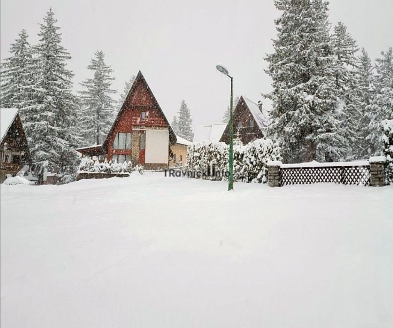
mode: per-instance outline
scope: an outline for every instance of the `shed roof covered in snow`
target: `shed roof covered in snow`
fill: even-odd
[[[1,115],[1,119],[0,142],[3,140],[15,119],[18,113],[18,109],[16,108],[2,108],[0,109]]]
[[[178,136],[177,134],[176,136],[177,140],[176,143],[179,144],[188,146],[192,144],[193,143],[183,138]]]
[[[226,124],[211,124],[213,125],[198,126],[195,131],[194,135],[194,139],[193,142],[201,142],[205,141],[212,142],[218,142],[220,139],[226,127]]]

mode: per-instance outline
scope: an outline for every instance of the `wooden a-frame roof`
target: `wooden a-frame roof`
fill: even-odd
[[[149,86],[144,77],[141,71],[139,71],[127,96],[122,106],[119,111],[115,120],[103,144],[103,149],[107,150],[108,142],[117,122],[119,121],[123,112],[127,107],[127,105],[137,89],[138,84],[141,82],[145,87],[153,101],[156,108],[164,119],[168,126],[169,132],[169,137],[170,143],[175,144],[177,139],[175,134],[173,130],[161,108]]]

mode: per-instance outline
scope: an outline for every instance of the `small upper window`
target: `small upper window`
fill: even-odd
[[[147,115],[147,113],[145,112],[141,112],[141,117],[142,119],[146,119]]]
[[[254,127],[254,121],[252,118],[249,123],[250,127]]]
[[[239,122],[238,124],[238,128],[242,128],[243,126],[242,127],[242,122]]]

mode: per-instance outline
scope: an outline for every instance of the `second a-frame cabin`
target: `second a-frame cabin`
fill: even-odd
[[[256,139],[263,138],[264,136],[264,131],[268,124],[267,114],[265,113],[262,107],[262,103],[257,104],[245,97],[241,96],[234,110],[233,115],[233,130],[234,138],[239,138],[244,145]],[[221,142],[229,143],[229,123],[228,123],[220,139]]]
[[[91,156],[102,156],[108,160],[115,160],[120,163],[127,161],[131,161],[133,165],[139,164],[143,166],[147,169],[159,169],[168,167],[170,146],[176,143],[176,137],[162,110],[140,70],[135,80],[102,146],[96,146],[81,148],[77,150],[84,155]]]

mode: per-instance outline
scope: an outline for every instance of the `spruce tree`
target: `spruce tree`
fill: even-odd
[[[32,73],[36,82],[32,98],[35,105],[25,113],[25,129],[28,137],[32,157],[35,162],[48,162],[50,171],[58,173],[74,173],[78,160],[78,156],[75,149],[78,143],[75,132],[77,106],[75,97],[72,93],[72,81],[73,73],[67,69],[67,61],[71,59],[70,55],[61,44],[61,36],[60,29],[56,24],[53,12],[50,8],[40,28],[39,43],[34,49],[36,58],[35,57]]]
[[[346,26],[340,22],[334,28],[334,32],[332,36],[333,47],[333,51],[335,58],[335,66],[334,64],[336,86],[338,94],[337,116],[340,121],[338,134],[340,132],[346,143],[342,146],[345,147],[345,155],[346,159],[354,159],[357,146],[359,141],[358,136],[359,123],[361,119],[361,112],[359,106],[359,81],[357,80],[356,69],[358,65],[358,59],[356,55],[358,50],[356,42],[348,32]]]
[[[368,159],[370,155],[369,151],[370,149],[370,144],[367,138],[369,131],[370,120],[371,118],[367,111],[373,100],[375,92],[374,87],[374,82],[373,65],[369,56],[363,47],[360,55],[357,68],[355,69],[355,73],[357,84],[356,90],[357,94],[357,99],[356,103],[360,114],[360,118],[357,127],[357,143],[353,148],[355,159]]]
[[[370,105],[366,109],[366,114],[370,124],[366,127],[367,133],[366,139],[369,143],[369,155],[378,155],[382,154],[383,146],[382,138],[383,134],[382,129],[382,121],[390,118],[393,110],[393,49],[391,48],[386,52],[381,52],[382,57],[377,59],[376,60],[375,69],[376,73],[375,80],[375,94]]]
[[[81,91],[82,107],[80,120],[84,138],[87,144],[101,144],[104,140],[109,130],[113,123],[114,117],[114,101],[111,95],[116,92],[110,88],[114,79],[112,75],[113,71],[110,66],[107,65],[104,60],[105,57],[103,51],[97,51],[88,68],[93,73],[93,77],[81,83],[85,90]]]
[[[176,116],[174,116],[172,121],[171,126],[172,128],[176,135],[177,134],[178,136],[178,121]]]
[[[117,103],[117,111],[120,110],[120,109],[125,101],[128,94],[135,80],[136,76],[134,74],[129,80],[125,82],[125,85],[123,91],[120,95],[120,97]]]
[[[337,91],[335,83],[333,47],[329,33],[328,16],[328,3],[322,0],[276,0],[275,5],[283,14],[275,21],[278,37],[273,42],[275,52],[265,57],[269,64],[267,72],[273,79],[273,92],[266,96],[273,101],[273,107],[271,113],[272,122],[269,128],[269,133],[272,137],[277,138],[282,148],[285,162],[301,162],[315,160],[323,162],[342,159],[346,153],[343,147],[345,140],[339,132],[339,121],[336,114],[337,98]]]
[[[189,141],[193,141],[192,123],[191,114],[189,109],[187,105],[183,99],[178,114],[177,124],[178,124],[177,134],[181,137]]]
[[[25,30],[22,30],[19,34],[19,38],[15,40],[15,43],[11,44],[10,51],[11,56],[5,59],[1,67],[1,107],[12,107],[20,109],[20,113],[23,120],[25,111],[31,106],[31,97],[33,89],[33,85],[34,81],[32,76],[33,60],[32,49],[28,41],[28,36]]]

